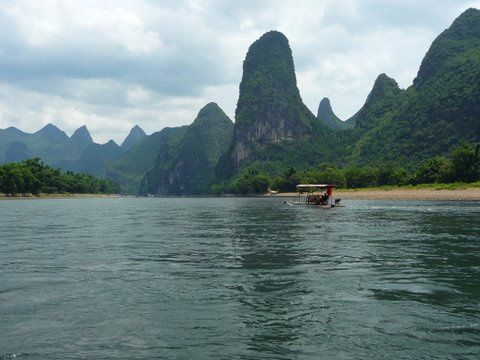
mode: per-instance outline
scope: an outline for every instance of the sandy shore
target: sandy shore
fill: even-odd
[[[334,192],[334,198],[347,199],[383,200],[445,200],[480,201],[480,188],[468,188],[470,189],[446,190],[424,189],[403,189],[381,190],[377,189],[367,190],[338,190]],[[277,194],[265,195],[267,196],[290,197],[297,195],[296,193],[281,193]]]

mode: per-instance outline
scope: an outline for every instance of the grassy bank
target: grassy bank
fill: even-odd
[[[440,201],[444,200],[451,201],[480,201],[480,182],[474,183],[428,184],[403,186],[387,186],[367,188],[349,189],[336,189],[334,192],[334,198],[349,199],[376,200],[436,200]],[[298,193],[279,193],[268,195],[270,196],[289,197],[294,196]]]
[[[427,189],[434,190],[462,190],[469,189],[480,188],[480,180],[479,182],[469,183],[458,182],[452,183],[425,184],[412,185],[394,186],[388,186],[372,187],[349,189],[339,189],[336,191],[347,192],[370,191],[377,190],[385,191],[396,190],[423,190]]]

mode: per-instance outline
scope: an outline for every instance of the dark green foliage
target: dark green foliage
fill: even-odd
[[[398,185],[404,185],[408,183],[411,179],[409,173],[403,168],[389,164],[384,166],[382,165],[377,168],[377,183],[379,186]]]
[[[233,135],[233,123],[215,103],[210,103],[200,110],[196,119],[187,129],[178,146],[177,152],[173,153],[167,164],[164,159],[157,159],[157,165],[146,177],[148,185],[145,192],[163,195],[177,195],[204,194],[208,193],[215,178],[215,169],[220,158],[228,149],[231,143]]]
[[[343,121],[338,118],[333,111],[330,102],[329,98],[323,98],[320,103],[317,114],[317,119],[323,122],[323,124],[333,130],[341,130],[350,129],[354,127],[356,121]]]
[[[211,192],[215,194],[220,194],[231,193],[244,195],[255,194],[261,194],[266,193],[269,187],[270,183],[269,177],[264,173],[259,172],[254,169],[249,169],[244,171],[226,183],[214,185],[211,189]]]
[[[159,194],[164,194],[168,193],[164,190],[170,183],[166,174],[173,169],[176,158],[188,127],[184,127],[163,129],[162,131],[167,130],[160,143],[156,158],[153,167],[145,175],[141,180],[140,189],[140,193]]]
[[[299,92],[297,88],[292,55],[287,38],[280,32],[272,31],[265,34],[251,45],[243,65],[243,75],[240,87],[240,95],[235,116],[238,125],[242,126],[255,123],[269,111],[279,114],[295,115],[294,112],[298,111],[297,107],[301,100]]]
[[[418,184],[439,183],[446,183],[451,181],[453,177],[453,173],[452,162],[446,157],[439,156],[437,157],[427,159],[421,163],[414,176],[413,182]]]
[[[304,170],[301,175],[301,183],[326,183],[335,184],[339,187],[346,187],[346,180],[344,172],[340,169],[336,167],[331,164],[322,164],[314,168]]]
[[[63,173],[58,169],[54,169],[43,164],[39,158],[35,158],[16,163],[8,163],[0,166],[0,192],[9,195],[14,196],[19,193],[37,195],[42,192],[49,193],[115,193],[119,191],[118,185],[109,180],[101,180],[87,174],[77,174],[70,172]]]
[[[296,185],[300,183],[300,175],[295,168],[291,167],[284,173],[284,176],[277,176],[273,179],[272,184],[272,188],[282,192],[291,192],[296,190]]]
[[[372,167],[350,167],[345,169],[346,187],[349,188],[357,188],[377,186],[378,184],[378,172],[376,168]]]
[[[355,128],[365,132],[378,126],[382,118],[387,114],[397,108],[402,99],[403,91],[399,88],[397,83],[394,79],[390,78],[385,74],[381,74],[377,78],[372,89],[367,98],[365,104],[355,116],[356,120]]]
[[[88,173],[98,177],[106,178],[108,167],[120,159],[123,153],[120,147],[112,140],[104,144],[99,144],[93,143],[85,149],[78,160],[68,162],[66,161],[59,162],[57,165],[63,169],[77,172]]]
[[[480,144],[473,145],[468,143],[464,143],[452,151],[452,166],[453,176],[454,180],[466,182],[474,182],[480,178]]]
[[[219,172],[221,177],[226,178],[233,176],[257,161],[266,162],[282,162],[284,167],[314,165],[320,159],[345,159],[345,149],[342,139],[313,115],[303,103],[297,87],[292,54],[286,37],[279,32],[271,31],[261,37],[250,46],[244,63],[242,81],[240,85],[240,94],[236,112],[235,134],[233,144],[228,155],[222,159]]]
[[[426,158],[447,154],[462,141],[477,142],[480,138],[480,10],[469,9],[456,19],[449,29],[445,30],[433,43],[425,57],[413,85],[405,93],[398,106],[376,120],[377,124],[357,145],[358,150],[354,157],[359,163],[370,164],[378,164],[388,162],[394,162],[398,164],[408,164],[411,168]]]
[[[355,144],[349,157],[349,162],[355,164],[387,163],[391,161],[376,161],[386,155],[383,149],[382,139],[380,139],[382,129],[387,126],[391,118],[398,108],[404,97],[404,92],[398,86],[395,80],[391,79],[386,74],[381,74],[377,78],[373,87],[363,107],[354,115],[355,123],[355,127],[351,134],[352,139]]]
[[[218,184],[212,187],[212,193],[218,194],[233,193],[243,194],[250,193],[265,193],[268,185],[273,189],[283,192],[295,191],[297,184],[320,183],[331,183],[340,188],[363,188],[385,186],[412,185],[437,183],[464,182],[474,182],[480,180],[480,144],[473,145],[468,143],[464,143],[452,151],[449,158],[445,157],[436,157],[427,159],[419,165],[416,170],[409,172],[404,168],[392,165],[370,166],[349,166],[341,168],[331,164],[325,163],[314,167],[306,168],[298,171],[294,168],[284,169],[281,162],[273,163],[268,166],[258,162],[243,170],[235,177],[229,181]],[[266,186],[260,187],[254,187],[260,178]]]
[[[155,165],[156,160],[163,143],[169,139],[173,133],[178,131],[182,132],[184,130],[178,130],[170,128],[164,128],[163,130],[154,133],[137,142],[134,146],[124,153],[120,159],[107,167],[107,177],[120,184],[124,193],[137,194],[140,190],[140,186],[143,178]],[[185,127],[179,129],[185,129]]]

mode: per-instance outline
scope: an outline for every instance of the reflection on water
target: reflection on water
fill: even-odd
[[[0,335],[0,358],[58,359],[73,358],[123,358],[127,359],[168,358],[317,358],[339,359],[362,358],[476,358],[480,350],[480,207],[478,203],[429,202],[348,201],[345,208],[325,209],[285,206],[281,199],[268,198],[184,199],[132,199],[9,201],[0,203]]]
[[[299,312],[292,313],[292,307],[303,309],[302,298],[309,290],[301,280],[305,273],[299,265],[302,261],[299,246],[299,239],[298,234],[301,227],[296,213],[284,211],[281,207],[266,209],[262,207],[252,208],[250,203],[242,203],[236,211],[236,215],[232,222],[233,231],[231,240],[243,273],[242,291],[238,293],[240,319],[248,334],[249,338],[245,357],[255,358],[259,353],[290,354],[298,344],[300,325],[297,319],[303,316]]]

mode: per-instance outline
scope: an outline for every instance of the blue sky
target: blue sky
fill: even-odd
[[[361,107],[378,74],[385,73],[395,79],[403,89],[412,83],[423,57],[431,43],[461,12],[470,7],[480,8],[480,1],[446,0],[396,0],[236,1],[81,0],[19,0],[0,2],[0,128],[15,126],[26,131],[34,131],[50,122],[70,133],[85,123],[96,141],[104,142],[111,138],[120,143],[133,125],[138,124],[149,133],[167,126],[191,124],[202,105],[215,100],[233,120],[242,72],[242,63],[249,45],[266,31],[279,30],[288,37],[293,52],[299,89],[306,105],[316,114],[319,101],[325,96],[329,97],[338,116],[345,120]]]

